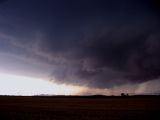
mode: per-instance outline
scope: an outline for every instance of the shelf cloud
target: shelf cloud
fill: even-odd
[[[160,77],[160,21],[160,3],[156,0],[110,0],[77,0],[79,1],[71,0],[44,0],[29,0],[25,1],[17,0],[14,1],[10,0],[0,0],[0,56],[8,55],[12,57],[17,57],[11,66],[16,67],[17,65],[21,66],[18,71],[30,71],[34,70],[36,72],[30,72],[36,76],[40,74],[58,83],[62,83],[76,85],[84,85],[98,89],[113,88],[114,86],[118,86],[147,83]],[[0,61],[1,64],[7,64],[7,60]],[[21,72],[24,74],[27,72]],[[7,57],[3,59],[8,59]]]

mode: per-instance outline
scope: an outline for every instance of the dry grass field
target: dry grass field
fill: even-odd
[[[1,96],[0,99],[0,120],[6,120],[4,119],[13,120],[159,120],[160,118],[160,97],[158,96],[141,96],[119,97],[65,97],[61,96],[53,97],[42,97],[38,96],[32,97],[18,96]]]

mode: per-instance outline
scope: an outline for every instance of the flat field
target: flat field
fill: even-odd
[[[63,96],[47,97],[33,96],[35,97],[19,96],[0,96],[0,120],[6,120],[4,119],[13,120],[160,120],[160,97],[158,96],[145,96],[113,97],[83,97],[73,96],[67,97]]]

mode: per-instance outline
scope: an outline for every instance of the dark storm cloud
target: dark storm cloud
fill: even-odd
[[[79,84],[97,87],[110,87],[117,85],[131,83],[137,83],[158,78],[160,75],[160,45],[159,38],[160,40],[159,17],[159,4],[156,0],[152,1],[138,0],[100,0],[102,1],[94,0],[83,0],[79,1],[71,0],[66,1],[64,0],[52,0],[45,1],[41,0],[38,2],[35,0],[29,2],[27,1],[20,1],[16,2],[13,2],[8,9],[4,7],[6,11],[5,17],[13,21],[4,24],[0,30],[4,33],[15,37],[10,43],[2,41],[7,46],[3,49],[6,51],[16,47],[21,53],[15,53],[21,56],[26,54],[33,58],[36,58],[36,61],[40,60],[48,64],[53,67],[53,71],[50,71],[51,77],[55,78],[56,82],[72,84]],[[12,46],[7,47],[8,43]]]
[[[154,25],[146,29],[145,25],[141,26],[135,24],[134,27],[127,24],[127,28],[123,28],[123,27],[119,29],[117,28],[109,33],[105,33],[99,36],[102,32],[99,28],[98,30],[101,32],[90,35],[92,37],[80,39],[80,43],[73,43],[73,41],[69,44],[65,46],[59,50],[60,46],[58,48],[56,53],[64,59],[66,59],[66,63],[62,64],[63,68],[58,71],[56,69],[56,73],[52,75],[63,81],[67,79],[73,83],[79,78],[80,83],[87,83],[90,85],[100,86],[103,87],[126,83],[129,82],[140,82],[148,80],[159,77],[160,73],[159,72],[159,46],[160,44],[158,40],[159,38],[159,32],[154,34]],[[47,49],[53,52],[56,50]],[[54,46],[50,47],[54,49]]]
[[[0,4],[5,2],[7,0],[0,0]]]
[[[147,0],[148,4],[149,7],[153,10],[157,12],[158,15],[160,11],[160,1],[158,0]]]

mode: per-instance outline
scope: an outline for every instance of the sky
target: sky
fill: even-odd
[[[0,94],[26,94],[22,86],[27,87],[27,91],[34,94],[66,94],[64,90],[71,89],[67,94],[72,94],[89,95],[94,94],[117,95],[123,92],[133,94],[160,94],[160,10],[160,4],[158,0],[0,0],[0,80],[0,84],[3,84],[4,90],[0,89]],[[20,88],[12,93],[6,91],[10,89],[12,84],[14,88]],[[49,82],[54,88],[50,90],[50,85],[45,87],[46,82]],[[36,87],[39,92],[33,92]],[[43,85],[45,91],[41,90]],[[29,87],[34,83],[33,88]],[[57,86],[61,87],[58,91]],[[26,84],[22,85],[25,80]],[[22,82],[18,80],[22,78]],[[40,83],[41,87],[38,87]],[[48,93],[45,92],[47,89]]]

